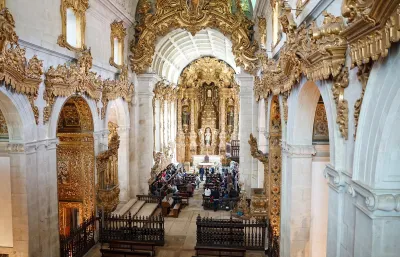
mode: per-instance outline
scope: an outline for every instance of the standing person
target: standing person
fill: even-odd
[[[200,180],[203,181],[204,171],[204,170],[203,166],[201,166],[199,171],[200,175]]]
[[[200,179],[199,175],[197,175],[196,178],[196,188],[199,189],[200,187],[201,180]]]
[[[219,202],[220,195],[219,191],[215,188],[214,188],[211,193],[211,195],[213,199],[214,211],[217,211],[218,210]]]

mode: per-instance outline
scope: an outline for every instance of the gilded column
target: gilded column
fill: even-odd
[[[226,148],[226,120],[227,122],[226,115],[226,102],[225,104],[226,99],[225,95],[225,91],[222,91],[220,95],[220,122],[219,120],[220,127],[220,135],[219,140],[220,138],[219,150],[219,154],[224,157],[225,156]]]
[[[238,137],[239,130],[238,132],[239,124],[239,118],[240,102],[237,96],[235,96],[234,99],[235,103],[234,101],[235,106],[234,111],[234,127],[232,136],[232,140],[236,140],[240,139]]]
[[[177,114],[177,139],[176,137],[177,145],[177,161],[180,162],[184,162],[185,152],[185,145],[184,143],[185,139],[183,130],[182,125],[182,103],[181,99],[178,98],[177,104],[178,109]]]
[[[164,112],[165,107],[164,103],[164,99],[162,96],[160,99],[160,132],[160,151],[162,152],[164,148],[164,115],[165,117]]]
[[[197,149],[196,138],[195,123],[195,105],[196,103],[192,92],[191,97],[190,95],[191,101],[191,106],[190,125],[190,153],[189,160],[191,160],[193,155],[196,155]]]

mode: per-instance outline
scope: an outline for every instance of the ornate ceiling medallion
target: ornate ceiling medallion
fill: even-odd
[[[39,112],[34,103],[37,97],[40,84],[42,80],[41,76],[43,73],[43,66],[42,61],[38,59],[36,55],[27,62],[25,55],[25,49],[20,48],[18,41],[18,37],[15,32],[15,23],[12,15],[6,7],[0,11],[0,81],[5,81],[5,87],[16,93],[26,95],[31,105],[37,125],[39,121]]]
[[[62,65],[58,65],[56,69],[52,67],[45,73],[45,84],[46,86],[44,98],[47,102],[47,105],[44,110],[44,122],[48,121],[50,117],[53,105],[57,97],[68,97],[78,93],[86,94],[89,97],[97,101],[100,100],[102,91],[103,82],[100,77],[95,72],[89,71],[92,67],[92,58],[90,49],[82,52],[77,63],[74,63],[68,66],[66,64]]]
[[[232,51],[235,56],[235,61],[238,66],[242,66],[245,70],[251,73],[255,73],[257,65],[257,59],[255,53],[258,49],[257,42],[252,39],[253,35],[253,22],[246,17],[240,6],[240,1],[236,1],[237,7],[236,13],[232,13],[230,1],[220,0],[211,1],[209,0],[189,1],[183,0],[157,0],[153,11],[151,5],[147,0],[143,0],[138,3],[139,24],[136,28],[137,31],[136,42],[131,44],[131,50],[133,54],[130,58],[132,70],[139,74],[145,72],[152,62],[155,49],[155,43],[158,37],[163,36],[175,29],[185,29],[194,35],[201,30],[207,28],[214,28],[222,32],[224,35],[229,36],[232,42]]]
[[[342,4],[342,13],[344,17],[348,18],[348,25],[341,35],[346,38],[350,46],[350,53],[352,61],[352,66],[359,66],[364,63],[368,63],[371,59],[375,61],[381,56],[386,57],[392,42],[396,42],[400,40],[400,0],[392,0],[388,1],[376,0],[344,0]]]
[[[128,103],[128,104],[132,102],[132,100],[134,93],[134,87],[133,83],[129,81],[128,74],[128,67],[124,66],[120,75],[119,80],[115,81],[108,80],[104,81],[104,85],[102,93],[102,100],[103,106],[101,114],[101,119],[105,118],[106,111],[109,101],[113,101],[120,97]]]

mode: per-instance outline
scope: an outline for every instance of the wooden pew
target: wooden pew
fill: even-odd
[[[180,215],[179,214],[181,207],[181,203],[176,203],[171,210],[169,216],[172,217],[176,218]]]
[[[168,201],[164,198],[161,203],[162,210],[162,214],[164,217],[168,216],[168,214],[170,211],[173,205],[174,201],[172,197],[170,197]]]
[[[246,249],[242,248],[235,247],[205,246],[196,246],[195,248],[196,252],[196,256],[227,256],[244,257],[246,254]]]
[[[126,241],[114,240],[109,242],[109,249],[114,250],[123,250],[138,251],[136,250],[151,252],[153,257],[154,255],[155,257],[155,248],[156,244],[153,242],[132,241]]]
[[[137,256],[144,257],[153,256],[151,252],[142,252],[134,251],[118,250],[104,249],[100,249],[100,251],[102,255],[102,257],[120,257]]]

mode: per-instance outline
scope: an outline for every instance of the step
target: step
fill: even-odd
[[[140,210],[137,214],[137,216],[146,216],[144,217],[150,216],[156,211],[158,204],[156,203],[146,203]]]
[[[142,201],[138,200],[130,209],[129,211],[133,217],[134,216],[137,215],[137,214],[140,210],[145,204],[145,201]]]
[[[113,214],[120,215],[124,215],[128,213],[128,212],[132,207],[138,200],[135,198],[133,198],[131,199],[119,209],[118,208],[117,206],[117,210],[113,212]]]

